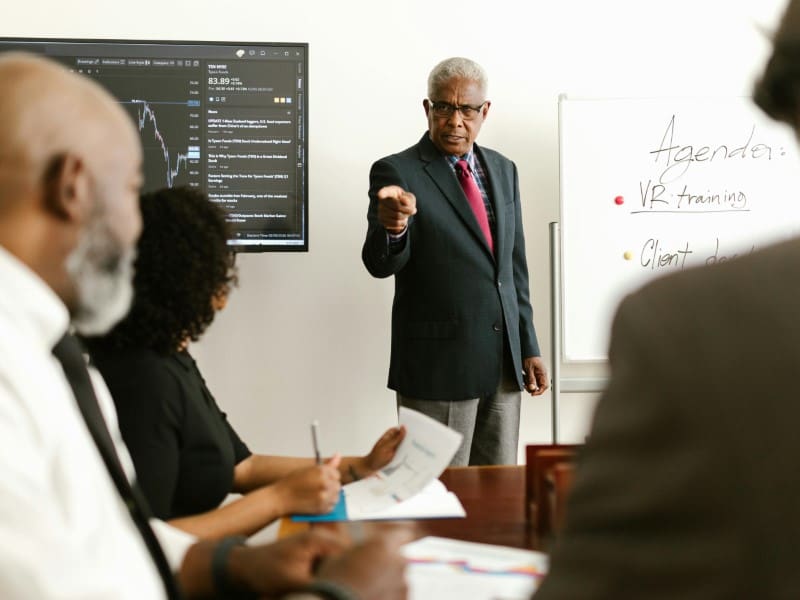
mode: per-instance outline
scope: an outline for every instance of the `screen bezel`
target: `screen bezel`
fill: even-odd
[[[47,57],[54,57],[74,56],[74,52],[56,52],[47,45],[79,44],[88,46],[97,45],[128,45],[134,48],[142,48],[146,46],[155,46],[169,48],[177,48],[183,46],[195,46],[203,48],[231,47],[248,49],[257,48],[302,48],[303,89],[301,108],[303,118],[302,137],[298,142],[302,149],[304,166],[302,174],[302,244],[228,244],[231,250],[238,253],[284,252],[309,252],[309,133],[308,108],[309,102],[308,73],[309,55],[309,42],[265,42],[209,40],[165,40],[143,39],[38,37],[12,37],[0,36],[0,52],[13,51],[24,51]]]

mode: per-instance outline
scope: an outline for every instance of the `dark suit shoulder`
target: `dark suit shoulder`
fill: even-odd
[[[795,292],[800,285],[793,282],[800,271],[800,238],[767,246],[760,250],[750,249],[733,256],[711,261],[705,265],[694,267],[658,278],[641,287],[626,304],[647,304],[653,306],[681,303],[688,309],[693,306],[697,309],[711,305],[718,305],[717,313],[733,303],[747,302],[767,306],[774,302],[774,294],[769,294],[766,290],[781,288],[782,293]],[[677,319],[686,316],[679,311],[673,311]],[[722,298],[726,300],[723,305],[719,302]]]
[[[406,163],[410,161],[417,162],[421,160],[429,161],[437,155],[441,156],[431,142],[426,131],[418,142],[398,152],[383,157],[375,161],[374,165],[381,163],[389,163],[394,165]]]
[[[444,155],[438,150],[430,139],[427,130],[417,143],[401,151],[382,157],[373,164],[388,163],[399,167],[410,162],[417,164],[421,161],[427,163],[437,160],[444,159]],[[482,161],[490,167],[497,167],[506,168],[514,166],[514,162],[498,151],[475,143],[474,147],[475,151]]]
[[[475,150],[483,159],[496,161],[508,165],[514,164],[512,160],[500,152],[496,150],[476,144],[475,145]]]
[[[774,404],[776,408],[784,401],[785,373],[794,373],[800,358],[797,342],[800,337],[800,322],[796,318],[796,308],[800,293],[800,239],[774,245],[708,266],[693,268],[654,280],[626,298],[620,305],[613,324],[609,356],[613,364],[619,340],[636,338],[654,371],[665,365],[675,365],[674,376],[682,389],[692,389],[694,393],[676,393],[671,395],[670,402],[692,416],[692,423],[713,424],[717,432],[727,431],[729,441],[739,438],[740,415],[747,414],[750,424],[771,412],[763,407]],[[760,410],[754,410],[751,384],[758,379]],[[775,431],[776,425],[767,419],[762,426],[764,430]],[[731,377],[741,377],[741,381],[733,383]]]

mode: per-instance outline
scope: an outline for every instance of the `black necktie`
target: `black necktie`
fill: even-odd
[[[178,600],[181,596],[165,555],[149,523],[150,512],[145,499],[136,485],[130,483],[120,463],[112,440],[98,403],[82,353],[80,342],[68,333],[54,346],[53,353],[60,362],[75,396],[79,408],[110,475],[129,510],[131,516],[141,534],[161,576],[169,598]]]

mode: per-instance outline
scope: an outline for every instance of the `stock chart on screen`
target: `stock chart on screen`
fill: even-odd
[[[44,55],[100,83],[123,105],[139,131],[144,152],[144,191],[177,186],[199,188],[224,209],[232,229],[231,248],[240,251],[308,251],[307,91],[308,45],[304,43],[261,43],[119,40],[88,40],[0,38],[0,51],[21,50]]]

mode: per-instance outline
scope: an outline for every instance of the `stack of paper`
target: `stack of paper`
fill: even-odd
[[[378,520],[394,520],[457,517],[466,517],[465,510],[456,495],[449,490],[437,479],[432,481],[418,493],[406,500],[375,510],[368,505],[365,509],[361,504],[359,495],[352,499],[348,494],[348,486],[344,487],[338,503],[331,512],[321,515],[296,515],[291,518],[295,521],[322,522],[339,521]]]
[[[408,544],[404,548],[404,554],[409,560],[407,579],[409,586],[409,600],[491,600],[501,598],[505,600],[529,600],[541,579],[547,572],[548,562],[546,554],[502,546],[476,543],[436,537],[426,537]]]
[[[446,489],[437,478],[447,466],[461,443],[461,434],[416,411],[401,407],[399,413],[399,422],[406,427],[406,435],[396,452],[394,459],[385,467],[371,476],[344,486],[338,503],[331,512],[323,515],[294,515],[291,520],[310,521],[332,521],[382,519],[404,519],[450,517],[465,517],[465,512],[458,498]]]
[[[466,516],[463,506],[456,495],[447,489],[441,481],[434,479],[422,490],[410,498],[377,511],[364,510],[354,501],[348,501],[348,509],[351,520],[378,519],[414,519],[456,517],[462,518]]]

